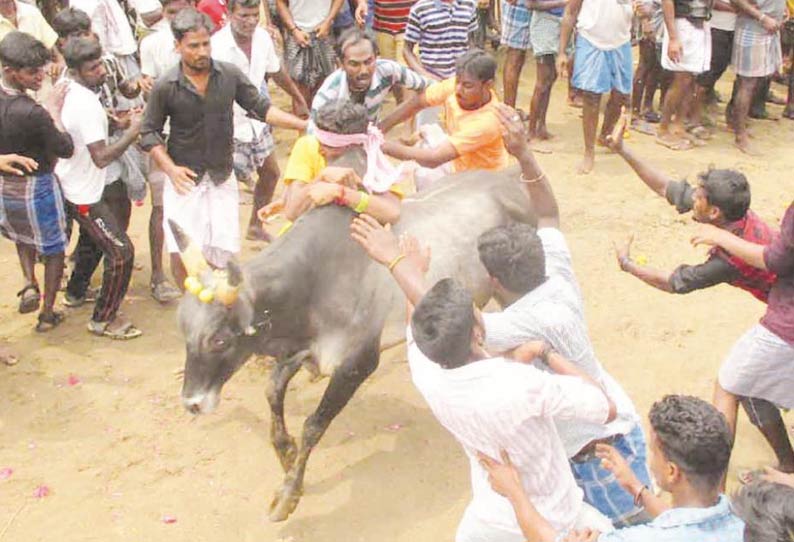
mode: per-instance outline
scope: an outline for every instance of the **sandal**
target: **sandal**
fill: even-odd
[[[91,320],[88,324],[88,330],[95,335],[103,337],[107,337],[114,340],[128,340],[136,338],[142,335],[142,331],[136,328],[131,322],[127,322],[117,329],[108,329],[113,320],[106,322],[98,322]]]
[[[41,299],[39,288],[36,284],[29,284],[17,293],[17,297],[20,297],[19,307],[18,309],[19,313],[24,314],[34,312],[38,310],[40,306],[40,297]]]
[[[661,116],[658,112],[654,111],[646,111],[642,116],[643,120],[649,123],[656,124],[661,123]]]
[[[630,128],[635,131],[642,134],[654,136],[658,133],[649,121],[636,118],[632,122]]]
[[[172,285],[166,280],[164,280],[158,283],[150,285],[152,297],[161,304],[165,304],[180,298],[182,294],[182,292]]]
[[[66,316],[61,312],[54,311],[48,315],[43,314],[39,314],[38,318],[38,322],[35,328],[35,332],[47,332],[52,330],[62,323]]]
[[[657,137],[655,140],[657,144],[659,144],[668,148],[675,151],[683,151],[692,149],[694,146],[692,142],[686,139],[674,140],[667,140]]]

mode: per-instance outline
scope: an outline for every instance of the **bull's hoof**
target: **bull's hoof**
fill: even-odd
[[[289,472],[294,464],[297,454],[298,449],[294,438],[289,435],[286,439],[274,445],[278,458],[285,473]]]
[[[285,521],[296,508],[301,496],[301,491],[288,488],[287,486],[276,492],[269,508],[269,520],[272,522],[278,522]]]

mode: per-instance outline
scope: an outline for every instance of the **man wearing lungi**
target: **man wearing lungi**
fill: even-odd
[[[15,242],[26,285],[20,292],[19,313],[30,313],[40,307],[40,292],[34,269],[37,256],[43,256],[45,268],[44,303],[38,318],[37,331],[47,331],[59,325],[64,315],[53,310],[54,302],[62,278],[67,240],[65,233],[65,214],[62,194],[53,170],[57,157],[70,157],[74,149],[71,137],[64,130],[60,116],[64,95],[64,87],[54,90],[48,105],[50,113],[26,94],[27,90],[39,91],[44,77],[44,66],[50,61],[51,55],[45,45],[28,34],[14,31],[8,34],[0,43],[0,61],[4,70],[0,87],[0,154],[17,153],[31,158],[35,163],[24,162],[16,173],[0,172],[0,233]]]
[[[583,113],[584,157],[577,169],[578,174],[589,174],[593,168],[601,95],[609,92],[610,97],[606,107],[599,143],[603,145],[607,135],[611,133],[621,113],[621,108],[627,105],[632,88],[632,66],[631,29],[633,17],[633,8],[630,0],[571,0],[567,5],[562,21],[559,48],[556,64],[557,72],[565,76],[568,72],[569,58],[566,51],[575,26],[577,31],[572,86],[583,91]]]
[[[181,62],[156,81],[150,96],[143,124],[141,145],[171,180],[164,186],[163,205],[165,223],[173,219],[202,249],[206,259],[213,267],[224,268],[230,257],[240,251],[238,186],[233,171],[233,105],[237,102],[252,118],[272,125],[301,130],[305,129],[307,122],[271,106],[269,99],[263,96],[242,71],[232,64],[212,59],[210,37],[212,23],[208,17],[190,7],[179,12],[171,23]],[[172,231],[166,226],[166,240],[177,285],[183,286],[186,275]],[[161,134],[166,120],[170,121],[170,134],[166,144]]]
[[[782,63],[782,56],[780,36],[780,27],[786,13],[786,0],[733,0],[732,4],[737,8],[738,14],[735,31],[732,63],[738,78],[738,91],[734,101],[733,122],[736,136],[735,144],[743,153],[757,155],[757,150],[751,145],[747,124],[747,119],[754,93],[760,81],[777,72]]]

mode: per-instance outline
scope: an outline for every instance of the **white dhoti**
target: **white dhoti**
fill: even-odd
[[[699,28],[685,18],[675,18],[675,26],[682,49],[682,53],[679,62],[674,62],[668,57],[669,35],[665,28],[663,33],[662,54],[662,67],[669,71],[697,74],[709,71],[711,63],[711,36],[709,24],[704,22]]]
[[[180,194],[174,189],[172,181],[166,182],[163,188],[163,208],[165,237],[167,249],[171,253],[180,252],[168,223],[169,219],[177,223],[196,245],[200,246],[205,257],[213,267],[224,268],[232,255],[240,253],[239,196],[236,177],[232,173],[228,179],[219,185],[214,184],[206,173],[197,184],[188,194]]]

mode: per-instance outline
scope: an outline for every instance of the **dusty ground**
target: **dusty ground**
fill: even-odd
[[[7,285],[0,297],[0,336],[7,338],[23,360],[15,367],[0,366],[0,468],[14,469],[10,478],[0,470],[0,541],[291,541],[296,542],[389,541],[432,542],[450,540],[468,498],[468,472],[463,453],[435,421],[410,382],[402,347],[384,354],[380,368],[334,422],[309,463],[304,499],[287,523],[270,524],[265,511],[282,472],[267,440],[269,415],[264,393],[267,371],[262,362],[250,362],[226,387],[220,408],[215,415],[194,419],[180,407],[178,373],[184,357],[173,308],[157,306],[148,296],[147,208],[135,209],[131,231],[144,270],[136,271],[124,309],[145,332],[145,337],[126,344],[95,338],[84,331],[90,309],[72,310],[66,323],[48,336],[33,333],[34,316],[18,316],[13,294],[21,283],[13,245],[0,242],[0,279]],[[619,272],[609,244],[635,231],[636,252],[663,269],[703,259],[704,253],[688,244],[694,226],[645,189],[618,157],[599,152],[595,174],[579,178],[572,172],[581,152],[579,111],[565,107],[560,84],[550,112],[550,129],[558,135],[553,154],[538,157],[553,181],[586,303],[592,338],[602,362],[625,387],[644,416],[652,401],[671,391],[710,397],[715,371],[735,339],[761,316],[764,307],[749,295],[725,286],[683,297],[662,294]],[[753,208],[770,221],[777,224],[794,191],[793,122],[755,122],[757,143],[767,154],[754,160],[736,153],[726,132],[704,149],[679,154],[659,147],[649,137],[633,134],[628,142],[675,176],[692,176],[712,163],[745,171],[753,186]],[[737,468],[773,463],[772,453],[742,416],[730,480]],[[287,404],[288,421],[295,434],[323,391],[323,383],[309,383],[305,373],[295,379]],[[520,101],[527,102],[534,76],[525,72]],[[281,133],[280,155],[285,157],[292,135]],[[43,484],[52,491],[46,498],[34,499],[34,490]],[[248,243],[245,258],[256,248]]]

